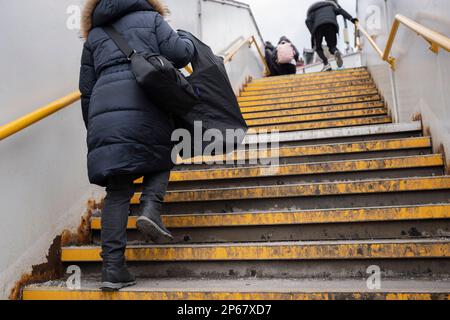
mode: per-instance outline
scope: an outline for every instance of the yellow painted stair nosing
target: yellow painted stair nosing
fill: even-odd
[[[367,90],[362,90],[350,91],[328,94],[322,94],[307,96],[303,96],[291,98],[270,99],[258,101],[248,102],[240,102],[239,105],[241,108],[252,107],[264,106],[269,105],[276,105],[293,103],[300,102],[308,102],[313,101],[334,99],[341,98],[348,98],[362,96],[366,96],[375,95],[379,94],[377,89],[371,89]]]
[[[305,175],[335,173],[386,170],[445,166],[443,156],[439,154],[434,155],[397,157],[370,159],[337,161],[293,164],[274,166],[262,166],[197,170],[177,171],[172,172],[170,178],[170,182],[206,181],[253,178],[264,177],[273,177]],[[143,180],[138,180],[139,184]]]
[[[249,127],[267,126],[279,124],[297,123],[317,121],[332,120],[345,119],[369,116],[379,116],[388,114],[388,110],[384,107],[361,109],[341,111],[334,111],[321,113],[317,113],[302,115],[295,115],[257,119],[247,119],[246,122]]]
[[[450,240],[431,240],[425,241],[408,240],[402,241],[342,241],[288,242],[227,244],[177,245],[153,246],[148,245],[127,247],[125,254],[127,261],[156,262],[168,261],[172,262],[181,261],[265,261],[288,260],[347,260],[370,259],[406,259],[429,258],[450,258]],[[62,247],[61,262],[101,262],[101,247]]]
[[[375,102],[382,102],[383,100],[379,94],[372,94],[374,95],[362,96],[346,97],[338,98],[334,98],[319,100],[299,102],[289,103],[275,104],[259,106],[241,107],[241,112],[244,114],[249,113],[269,111],[275,111],[291,109],[308,108],[313,107],[328,106],[346,104],[354,103]]]
[[[221,188],[215,189],[193,190],[169,191],[166,196],[165,203],[179,203],[186,202],[236,200],[249,199],[257,199],[280,198],[303,197],[337,196],[355,194],[368,194],[421,191],[442,190],[450,190],[450,176],[443,176],[441,177],[419,178],[389,179],[366,180],[356,181],[339,182],[321,183],[297,184],[277,186],[249,187]],[[140,193],[136,193],[131,200],[131,204],[140,204]]]
[[[400,206],[396,207],[379,207],[317,210],[254,212],[232,213],[204,214],[166,215],[162,216],[163,223],[170,229],[227,227],[228,228],[237,227],[260,226],[293,225],[332,224],[355,223],[385,222],[392,221],[409,221],[450,219],[450,204],[443,204],[439,205]],[[96,217],[91,219],[91,229],[97,231],[101,229],[101,217]],[[127,229],[131,230],[135,230],[137,217],[133,216],[128,219]]]
[[[285,158],[308,156],[333,155],[349,153],[361,153],[382,151],[403,150],[431,148],[431,137],[420,137],[416,138],[407,138],[383,140],[377,140],[356,142],[316,145],[285,147],[270,149],[254,149],[241,152],[237,151],[228,155],[198,157],[182,160],[177,165],[203,164],[207,163],[214,164],[222,164],[227,162],[231,162],[249,160],[253,160],[270,159],[274,157]]]

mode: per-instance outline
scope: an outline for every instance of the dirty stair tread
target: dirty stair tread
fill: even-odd
[[[249,132],[242,143],[247,144],[259,144],[273,141],[278,142],[294,142],[318,140],[334,139],[355,137],[362,136],[373,136],[386,134],[405,133],[422,132],[422,124],[419,120],[414,122],[406,123],[393,123],[377,124],[345,128],[332,128],[302,131],[271,133],[267,133]]]
[[[82,279],[81,290],[70,290],[64,287],[64,283],[32,285],[25,288],[24,293],[24,300],[57,299],[66,299],[70,300],[81,299],[95,300],[100,299],[186,299],[190,300],[203,299],[232,300],[279,300],[296,299],[304,300],[327,299],[361,299],[364,294],[367,298],[384,299],[450,299],[450,281],[446,279],[383,279],[383,285],[381,290],[369,290],[365,279],[318,280],[302,279],[224,279],[220,280],[212,279],[138,279],[137,285],[114,293],[102,293],[98,288],[100,279]]]
[[[384,140],[374,140],[359,142],[354,142],[314,145],[275,148],[271,149],[266,148],[258,149],[251,149],[247,151],[238,152],[234,152],[228,155],[196,157],[179,161],[178,165],[187,164],[200,164],[208,162],[220,162],[257,159],[267,159],[275,156],[281,158],[314,156],[327,155],[367,153],[381,151],[404,150],[431,148],[431,137],[420,137],[418,138],[388,139]]]
[[[279,225],[333,224],[338,223],[365,223],[385,221],[394,221],[450,219],[450,204],[431,204],[429,205],[401,206],[336,209],[288,211],[274,211],[244,212],[208,214],[163,215],[162,218],[165,225],[170,229],[181,228],[196,228],[229,227],[261,226],[266,225],[272,226]],[[91,221],[91,230],[101,230],[101,217],[93,217]],[[130,231],[136,229],[136,224],[137,216],[129,216],[127,227]]]
[[[434,154],[430,155],[410,156],[381,158],[358,160],[330,161],[326,162],[317,162],[270,166],[260,166],[231,168],[173,171],[170,177],[170,182],[195,181],[219,180],[226,179],[235,179],[282,176],[299,175],[321,174],[345,172],[353,172],[387,170],[398,169],[444,166],[444,161],[443,156],[439,154]],[[142,184],[143,178],[136,180],[136,184]]]
[[[221,243],[203,244],[137,245],[131,245],[126,248],[125,255],[128,262],[187,261],[260,261],[293,260],[299,261],[310,260],[340,260],[383,259],[422,259],[427,258],[446,259],[450,258],[450,238],[432,238],[430,239],[409,239],[375,240],[301,241],[268,242],[256,243]],[[100,262],[101,246],[84,246],[82,247],[62,247],[61,259],[64,262]]]

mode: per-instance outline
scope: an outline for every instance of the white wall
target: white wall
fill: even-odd
[[[410,122],[416,113],[421,113],[425,127],[430,128],[433,138],[433,142],[436,149],[443,144],[449,156],[450,152],[450,79],[450,55],[443,50],[437,55],[428,50],[428,43],[407,28],[401,26],[392,51],[392,56],[397,58],[397,68],[395,72],[391,71],[387,63],[382,62],[368,42],[364,44],[364,59],[371,71],[374,78],[392,110],[397,121],[402,122]],[[371,33],[376,34],[376,41],[383,50],[395,14],[401,14],[445,35],[450,37],[450,0],[387,0],[359,0],[358,5],[359,17],[362,23],[366,25]],[[377,19],[378,7],[380,10],[379,29]],[[395,110],[395,95],[397,99],[397,110]]]
[[[0,142],[0,201],[1,205],[0,242],[0,299],[7,298],[12,286],[22,274],[31,270],[31,266],[43,263],[52,240],[66,228],[75,228],[79,223],[89,198],[101,199],[104,191],[90,185],[87,179],[86,162],[85,130],[81,115],[79,102],[71,106],[19,133]],[[0,125],[7,123],[77,89],[82,41],[79,37],[79,10],[82,0],[42,0],[38,2],[0,0],[0,51],[2,55],[0,62],[1,77],[0,96]],[[227,47],[231,41],[242,35],[246,37],[256,32],[248,10],[200,1],[203,5],[203,27],[199,26],[197,0],[167,0],[172,10],[171,22],[175,28],[183,28],[200,35],[199,29],[205,42],[210,43],[214,50],[221,50]],[[247,75],[262,76],[261,64],[247,68],[243,65],[256,60],[254,53],[247,53],[247,59],[237,59],[229,66],[235,87]]]

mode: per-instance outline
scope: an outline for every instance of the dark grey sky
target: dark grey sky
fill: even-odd
[[[310,5],[318,0],[240,0],[243,2],[250,4],[257,21],[261,29],[264,38],[275,43],[283,34],[292,40],[301,52],[304,47],[310,47],[310,34],[305,24],[306,12]],[[340,5],[352,15],[356,15],[356,0],[339,0]],[[351,36],[353,33],[353,26],[350,22],[351,28]],[[340,16],[338,19],[343,25],[343,20]],[[342,41],[339,45],[342,46]]]

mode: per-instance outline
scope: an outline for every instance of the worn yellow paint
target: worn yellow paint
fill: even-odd
[[[296,82],[306,82],[316,80],[330,79],[339,80],[340,78],[355,77],[363,75],[369,76],[368,70],[358,70],[356,71],[345,72],[335,73],[324,73],[312,74],[307,76],[299,75],[289,78],[273,77],[258,79],[253,80],[250,84],[266,85],[269,84],[289,83]]]
[[[318,72],[302,74],[298,74],[282,75],[269,77],[259,78],[253,79],[254,82],[263,82],[276,80],[291,79],[310,79],[315,77],[328,76],[341,75],[347,73],[364,72],[364,71],[368,72],[367,68],[346,68],[348,69],[340,70],[335,70],[324,73],[325,72]]]
[[[286,110],[274,111],[259,112],[253,113],[247,113],[243,115],[245,120],[260,119],[270,118],[277,117],[284,117],[311,114],[321,114],[325,113],[334,112],[356,110],[376,108],[381,108],[385,107],[384,102],[380,101],[376,102],[372,102],[360,103],[337,105],[306,108],[290,109]]]
[[[339,161],[332,162],[310,163],[292,164],[279,166],[263,167],[249,167],[216,169],[177,171],[173,171],[170,177],[170,182],[193,181],[220,180],[280,176],[306,175],[330,173],[370,171],[428,167],[444,166],[443,155],[431,155],[429,156],[418,156],[394,158],[359,160]]]
[[[332,119],[340,119],[360,117],[371,116],[376,116],[387,115],[388,112],[386,108],[382,107],[383,108],[374,108],[354,110],[321,113],[293,116],[295,115],[280,117],[275,117],[259,119],[251,119],[245,121],[249,127],[268,126],[277,124],[292,123],[308,122],[313,121],[320,121]]]
[[[450,205],[429,205],[425,206],[391,207],[374,208],[340,209],[269,212],[258,212],[218,214],[199,214],[171,215],[162,217],[164,223],[169,229],[185,228],[239,227],[256,226],[295,225],[322,224],[353,223],[361,223],[389,221],[429,220],[444,219],[450,219]],[[92,219],[91,226],[92,230],[101,230],[101,218],[97,217]],[[128,221],[128,229],[132,230],[136,229],[136,217],[130,217]]]
[[[373,117],[354,118],[339,120],[320,121],[314,122],[307,122],[288,124],[273,125],[252,127],[248,132],[248,134],[254,134],[260,131],[273,131],[284,132],[306,130],[316,130],[321,129],[336,128],[357,126],[368,125],[392,123],[392,118],[388,116],[375,116]]]
[[[291,147],[284,147],[277,149],[258,149],[232,153],[228,155],[197,157],[190,159],[181,160],[178,164],[213,164],[234,163],[238,161],[270,159],[274,157],[284,158],[288,158],[304,156],[331,155],[337,154],[370,152],[430,148],[431,146],[431,139],[428,137],[420,137],[418,138],[395,139],[389,140],[379,140],[362,142],[333,144],[325,145],[318,145]]]
[[[264,85],[248,83],[244,88],[244,92],[256,94],[260,94],[260,91],[274,90],[290,88],[296,88],[303,87],[307,88],[311,86],[316,86],[329,87],[341,83],[345,82],[364,81],[368,81],[373,82],[369,75],[362,75],[358,76],[343,77],[338,79],[320,79],[312,80],[304,82],[295,82],[284,84],[272,84]]]
[[[439,190],[450,189],[450,176],[442,176],[444,177],[422,178],[390,179],[363,181],[320,183],[256,187],[241,187],[217,189],[192,190],[182,191],[171,191],[166,194],[165,202],[170,203],[198,201],[212,201],[229,200],[252,199],[275,198],[300,197],[336,195],[365,194],[384,193],[416,191]],[[132,200],[132,204],[139,204],[140,193],[136,193]]]
[[[308,242],[245,244],[231,244],[159,246],[131,246],[126,248],[125,254],[127,261],[230,261],[265,260],[269,261],[280,260],[307,260],[348,259],[393,259],[416,258],[450,258],[450,242],[441,241],[429,242],[404,241],[400,242],[348,242],[340,242],[316,243]],[[61,262],[101,262],[101,247],[62,247]]]
[[[361,90],[341,92],[325,94],[321,94],[308,96],[293,97],[289,98],[271,99],[257,101],[243,102],[239,103],[240,107],[242,108],[256,106],[260,106],[278,104],[288,104],[290,103],[301,102],[319,100],[332,99],[357,96],[374,95],[378,94],[378,89],[368,89],[366,90]]]
[[[322,84],[324,83],[295,86],[281,86],[277,88],[272,89],[268,89],[255,91],[242,91],[240,95],[242,97],[247,97],[263,95],[284,93],[299,92],[311,90],[335,89],[363,85],[370,85],[375,83],[370,79],[361,78],[363,79],[342,81],[338,82],[329,83]]]
[[[239,102],[244,102],[274,99],[290,98],[304,96],[309,96],[321,94],[328,94],[344,92],[348,91],[352,91],[367,90],[376,89],[376,86],[373,84],[362,84],[364,85],[349,86],[338,88],[330,88],[314,90],[300,90],[292,92],[284,93],[268,94],[264,93],[260,95],[240,97],[238,99]]]
[[[296,78],[284,80],[275,80],[264,82],[256,82],[254,81],[249,83],[246,88],[255,87],[255,86],[260,88],[263,87],[269,87],[278,85],[313,84],[321,83],[321,82],[329,80],[333,80],[333,82],[339,82],[343,79],[353,79],[360,78],[364,76],[367,78],[370,77],[368,73],[364,72],[359,72],[355,73],[351,73],[333,76],[327,75],[323,75],[319,77],[315,77],[308,79],[296,79]]]
[[[333,105],[367,102],[381,101],[382,99],[380,95],[376,94],[374,95],[360,96],[352,97],[336,98],[332,98],[320,100],[299,102],[294,103],[278,104],[258,106],[248,107],[242,107],[241,111],[245,116],[245,113],[272,111],[284,110],[298,108],[306,108],[322,106]]]
[[[248,292],[204,291],[165,291],[161,290],[155,291],[144,291],[128,289],[124,289],[118,292],[112,292],[106,293],[99,290],[70,290],[62,288],[43,288],[25,288],[23,294],[23,300],[89,300],[93,301],[104,300],[177,300],[199,301],[204,300],[233,301],[270,301],[279,300],[283,301],[288,300],[294,301],[323,300],[450,300],[450,293],[398,292],[344,292],[340,293],[336,292],[271,292],[268,290],[264,292]]]

